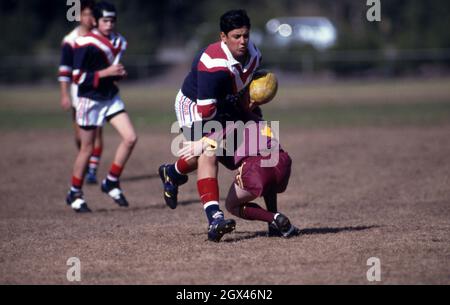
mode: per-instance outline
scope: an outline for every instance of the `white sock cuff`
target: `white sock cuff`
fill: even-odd
[[[76,193],[81,192],[81,188],[76,188],[72,186],[71,187],[70,189],[71,191]]]
[[[205,210],[209,207],[213,205],[215,205],[219,206],[219,202],[217,201],[210,201],[206,203],[203,205],[204,210]]]
[[[113,182],[117,182],[119,179],[116,177],[112,176],[108,174],[107,177],[107,179]]]

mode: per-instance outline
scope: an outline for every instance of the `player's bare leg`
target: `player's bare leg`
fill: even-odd
[[[111,119],[110,123],[118,132],[122,139],[116,151],[114,159],[114,163],[119,166],[124,167],[130,156],[137,142],[137,136],[133,126],[129,117],[127,113],[121,113]]]
[[[117,149],[112,166],[106,179],[103,180],[101,187],[102,191],[110,196],[120,206],[124,207],[128,206],[128,203],[124,196],[120,186],[119,180],[125,165],[129,158],[134,148],[137,141],[137,136],[130,119],[127,113],[120,113],[111,119],[110,123],[119,133],[122,139]]]
[[[73,107],[72,110],[72,119],[74,131],[74,137],[76,146],[78,150],[80,149],[81,145],[80,132],[80,128],[76,122],[75,118],[76,114],[76,111]]]
[[[219,189],[217,177],[218,175],[218,164],[217,157],[210,151],[205,151],[198,159],[198,176],[197,187],[200,198],[209,223],[208,234],[208,239],[212,241],[219,242],[223,235],[234,230],[236,225],[235,221],[231,219],[225,220],[223,212],[220,210],[219,201]]]
[[[87,170],[86,181],[89,184],[97,184],[97,169],[99,165],[100,160],[103,149],[103,128],[101,127],[97,127],[95,133],[95,137],[94,148],[91,156],[90,156],[88,168]]]
[[[81,141],[80,149],[76,158],[73,170],[73,176],[80,179],[83,179],[88,163],[90,157],[92,153],[94,147],[95,131],[94,129],[80,129],[80,143]]]
[[[80,137],[81,145],[74,164],[72,176],[72,185],[70,190],[66,199],[66,203],[70,205],[76,212],[88,212],[92,211],[88,208],[83,196],[82,191],[83,180],[88,163],[90,157],[92,153],[94,145],[95,133],[94,129],[80,129]]]
[[[96,130],[96,135],[95,139],[94,148],[99,147],[103,147],[103,129],[102,127],[98,127]]]
[[[204,152],[198,159],[198,180],[210,178],[217,178],[218,174],[218,163],[217,159],[215,155],[209,155],[208,152]]]

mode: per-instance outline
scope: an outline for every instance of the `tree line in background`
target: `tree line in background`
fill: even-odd
[[[443,49],[450,48],[450,1],[438,0],[381,0],[382,16],[381,22],[368,22],[366,18],[368,7],[365,0],[194,0],[167,0],[163,1],[149,0],[111,0],[116,6],[119,12],[118,28],[129,41],[128,54],[154,54],[163,47],[181,47],[195,39],[203,43],[218,36],[219,29],[218,22],[220,15],[228,9],[243,8],[248,11],[254,28],[264,31],[266,22],[271,18],[283,16],[324,16],[329,18],[338,29],[338,43],[332,50],[367,50],[400,49]],[[0,25],[3,30],[0,47],[0,56],[35,55],[58,52],[62,37],[76,25],[66,20],[66,13],[69,8],[64,0],[1,0],[0,5]]]

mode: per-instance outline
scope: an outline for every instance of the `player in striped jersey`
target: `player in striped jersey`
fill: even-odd
[[[107,2],[99,2],[94,9],[94,16],[96,20],[96,28],[86,35],[78,38],[75,43],[73,79],[78,86],[78,95],[79,99],[76,111],[76,122],[80,128],[81,147],[74,165],[72,177],[72,186],[65,201],[77,212],[91,212],[84,199],[81,189],[86,167],[94,144],[95,130],[107,121],[116,129],[122,138],[117,150],[107,178],[102,181],[101,187],[102,191],[110,196],[120,206],[129,206],[120,187],[119,178],[126,163],[129,158],[137,140],[136,133],[119,94],[119,90],[116,83],[126,76],[126,71],[123,65],[119,63],[121,55],[125,51],[127,43],[123,37],[114,31],[117,14],[114,6]]]
[[[175,109],[178,122],[183,133],[188,141],[198,140],[195,136],[195,130],[202,129],[202,125],[209,120],[219,120],[233,112],[236,101],[243,97],[254,73],[261,63],[261,54],[254,44],[249,40],[250,20],[244,10],[231,10],[222,15],[220,21],[220,40],[204,49],[194,58],[190,72],[185,79],[183,85],[176,98]],[[202,155],[187,162],[183,157],[173,164],[160,166],[159,173],[164,185],[164,198],[168,206],[174,209],[177,204],[178,187],[188,181],[187,174],[198,168],[197,187],[210,226],[208,236],[210,240],[219,241],[223,234],[229,232],[234,229],[234,220],[225,220],[219,205],[219,191],[217,177],[217,159]]]
[[[80,137],[79,128],[75,121],[75,114],[78,100],[77,91],[77,85],[72,82],[73,62],[75,42],[78,37],[88,34],[92,29],[94,25],[93,9],[95,4],[94,1],[85,0],[81,2],[80,25],[63,38],[61,50],[61,59],[59,68],[58,79],[60,83],[60,95],[61,107],[65,110],[72,108],[72,118],[75,134],[75,139],[78,150],[80,147]],[[98,128],[96,131],[95,143],[93,152],[89,160],[87,175],[86,179],[87,183],[94,184],[98,183],[96,174],[98,165],[100,161],[103,146],[102,135],[102,128]]]

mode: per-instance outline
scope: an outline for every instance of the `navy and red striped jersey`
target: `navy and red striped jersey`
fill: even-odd
[[[257,70],[261,63],[261,53],[251,41],[248,43],[249,59],[244,66],[234,58],[227,46],[223,42],[219,41],[202,50],[194,59],[190,72],[185,79],[181,90],[183,94],[193,101],[197,102],[197,109],[203,120],[211,119],[217,114],[217,103],[225,103],[228,96],[237,94],[247,87],[253,78],[253,73]]]
[[[73,79],[74,83],[78,85],[78,96],[88,98],[97,101],[111,100],[120,91],[114,82],[119,78],[113,77],[99,78],[99,71],[109,67],[113,64],[117,56],[126,49],[127,44],[123,36],[113,33],[109,39],[100,34],[95,28],[93,31],[84,36],[77,38],[75,42],[74,57]]]
[[[77,27],[67,35],[63,39],[61,46],[61,57],[58,76],[58,81],[61,82],[68,82],[68,83],[72,82],[73,60],[74,54],[75,40],[80,36],[79,31],[79,27]]]

